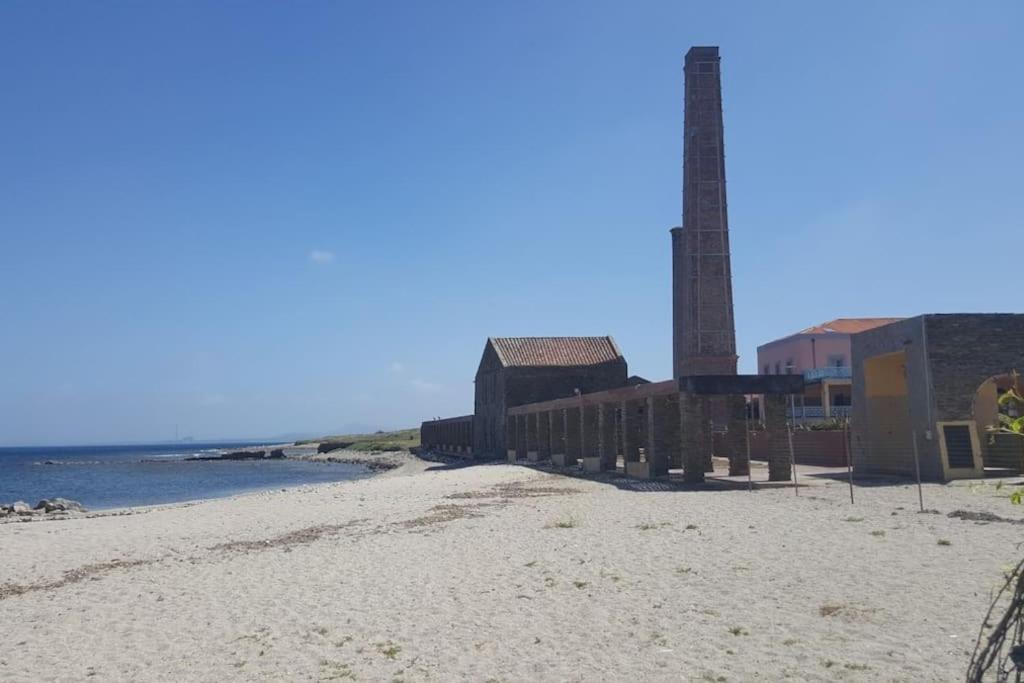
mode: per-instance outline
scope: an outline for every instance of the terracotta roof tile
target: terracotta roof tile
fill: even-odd
[[[621,359],[622,355],[613,339],[609,336],[601,337],[502,337],[489,339],[504,367],[569,367],[595,365]]]
[[[798,334],[820,334],[829,333],[854,334],[902,320],[903,318],[886,317],[888,318],[840,318],[801,330]]]

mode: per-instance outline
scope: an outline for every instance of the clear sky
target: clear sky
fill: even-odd
[[[1019,310],[1024,197],[1024,2],[695,3],[681,2],[31,2],[0,3],[0,445],[156,440],[182,436],[220,438],[414,425],[426,417],[471,413],[473,377],[486,336],[613,334],[635,373],[657,380],[671,376],[670,227],[681,222],[682,56],[692,44],[721,46],[737,331],[742,371],[756,372],[756,345],[834,317]]]

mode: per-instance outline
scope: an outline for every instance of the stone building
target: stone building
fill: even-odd
[[[915,476],[915,448],[923,480],[940,481],[983,476],[987,466],[1021,471],[1020,439],[1011,436],[1008,440],[993,437],[986,429],[996,421],[998,393],[1012,371],[1024,369],[1024,314],[930,314],[910,318],[857,334],[852,337],[853,388],[851,442],[854,466],[859,473]],[[1017,454],[1004,452],[1017,447]]]
[[[627,363],[612,336],[596,337],[500,337],[487,340],[476,375],[473,435],[475,456],[480,457],[502,457],[506,454],[505,425],[507,408],[625,386],[627,381]]]

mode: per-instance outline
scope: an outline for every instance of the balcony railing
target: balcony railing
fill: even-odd
[[[796,406],[794,411],[787,407],[786,414],[788,418],[805,419],[825,419],[825,409],[820,406]],[[850,406],[831,406],[829,418],[846,418],[850,416]]]
[[[817,381],[824,379],[848,379],[852,378],[852,369],[849,367],[824,367],[808,369],[803,372],[804,380],[808,382]]]

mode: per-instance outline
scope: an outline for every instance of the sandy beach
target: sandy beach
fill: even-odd
[[[0,523],[0,607],[6,631],[0,645],[0,680],[384,680],[388,681],[843,680],[961,681],[983,615],[1005,567],[1019,559],[1020,525],[975,522],[946,516],[959,509],[1020,516],[994,484],[926,485],[925,504],[939,513],[919,514],[914,486],[859,487],[854,507],[842,482],[818,480],[795,496],[792,490],[682,491],[626,480],[590,481],[504,464],[454,468],[409,458],[405,465],[371,479],[74,519]]]

